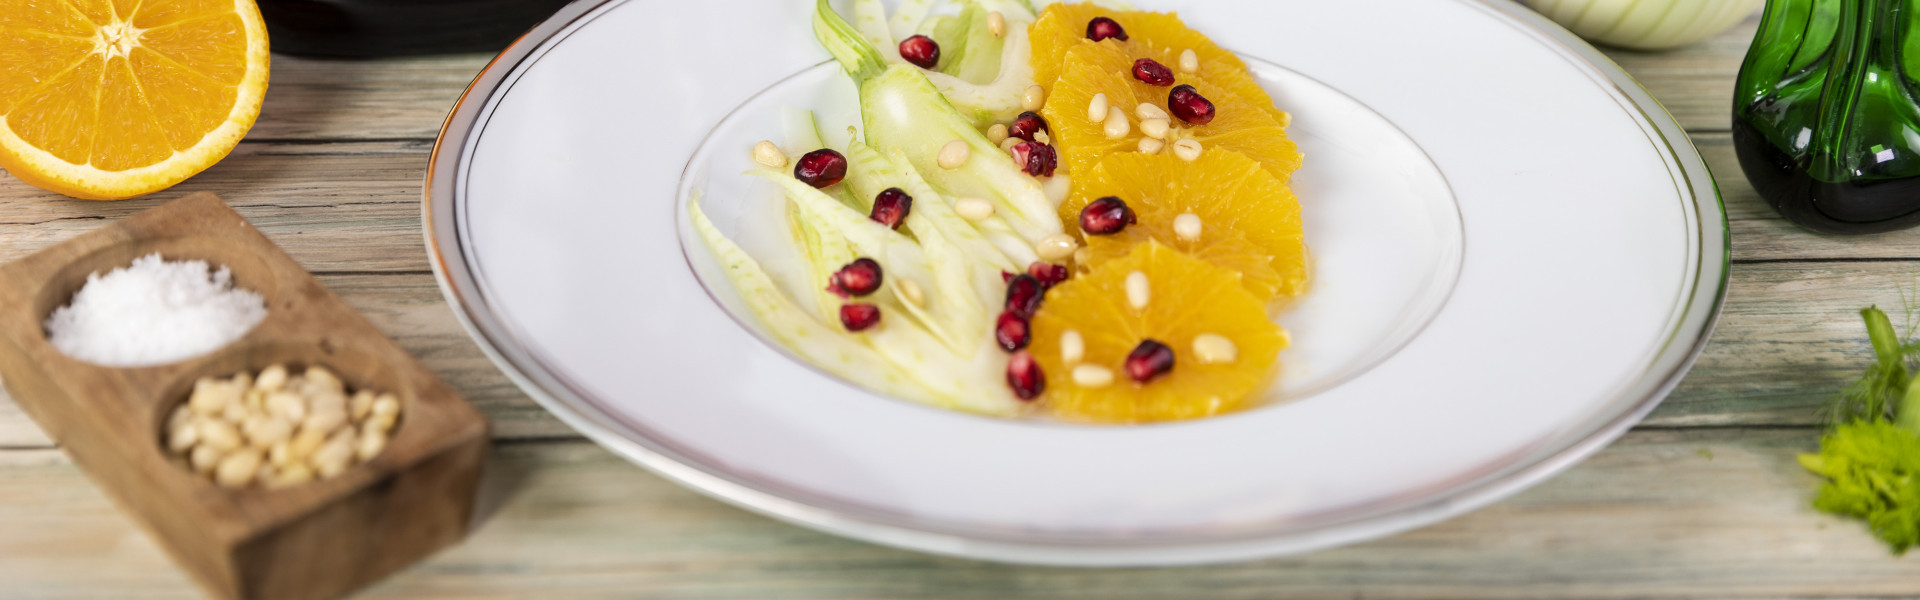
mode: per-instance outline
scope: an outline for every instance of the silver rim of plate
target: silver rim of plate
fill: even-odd
[[[453,107],[436,142],[425,180],[422,222],[435,276],[455,315],[486,355],[524,391],[572,428],[632,462],[709,496],[779,519],[867,541],[956,556],[1010,562],[1094,566],[1189,564],[1242,560],[1320,549],[1407,530],[1490,504],[1557,474],[1605,447],[1644,417],[1674,388],[1703,349],[1719,315],[1729,277],[1730,241],[1724,206],[1708,169],[1682,127],[1627,73],[1587,43],[1516,2],[1456,0],[1534,38],[1626,101],[1623,108],[1642,115],[1650,145],[1661,150],[1676,189],[1693,204],[1686,213],[1695,263],[1687,266],[1692,286],[1683,292],[1661,347],[1638,377],[1589,421],[1439,492],[1393,499],[1330,515],[1317,515],[1264,528],[1147,539],[1099,539],[943,526],[784,489],[725,469],[671,448],[611,416],[522,343],[495,311],[476,273],[468,239],[462,230],[461,191],[471,151],[497,103],[527,69],[566,37],[627,0],[575,1],[516,41],[483,69]]]

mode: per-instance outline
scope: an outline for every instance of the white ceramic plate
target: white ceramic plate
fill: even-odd
[[[530,33],[483,71],[449,117],[428,172],[425,226],[443,291],[482,348],[531,395],[584,434],[636,462],[710,495],[796,523],[890,545],[991,560],[1080,565],[1174,564],[1244,559],[1314,549],[1404,530],[1476,508],[1537,482],[1606,445],[1660,401],[1703,346],[1725,290],[1728,240],[1723,211],[1705,166],[1673,120],[1621,70],[1563,30],[1508,2],[1377,0],[1371,2],[1138,0],[1145,9],[1170,10],[1246,58],[1292,122],[1307,162],[1294,178],[1316,260],[1315,289],[1280,319],[1294,333],[1281,384],[1259,408],[1199,422],[1135,427],[1099,427],[973,417],[877,396],[801,364],[757,334],[685,223],[684,202],[695,189],[720,227],[763,256],[778,200],[742,172],[753,141],[780,136],[779,107],[814,107],[830,127],[858,122],[853,90],[811,38],[810,2],[579,2]]]

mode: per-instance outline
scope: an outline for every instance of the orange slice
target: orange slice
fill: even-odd
[[[1188,75],[1180,70],[1179,59],[1186,49],[1194,51],[1199,69],[1193,75],[1206,78],[1272,115],[1282,127],[1289,123],[1287,114],[1275,107],[1271,98],[1250,75],[1243,60],[1215,44],[1206,36],[1190,28],[1174,13],[1114,10],[1087,3],[1049,5],[1029,28],[1032,51],[1031,60],[1038,83],[1050,92],[1062,69],[1068,52],[1083,47],[1102,49],[1122,58],[1127,65],[1140,58],[1151,58],[1176,71],[1177,83],[1187,83]],[[1128,33],[1128,41],[1112,38],[1097,43],[1085,38],[1089,21],[1102,16],[1114,19]]]
[[[1235,272],[1203,262],[1170,247],[1151,241],[1137,245],[1125,258],[1111,261],[1052,288],[1033,320],[1030,350],[1049,378],[1044,398],[1054,415],[1066,420],[1111,423],[1131,423],[1202,418],[1241,408],[1274,377],[1278,354],[1288,343],[1285,331],[1268,319],[1262,303],[1242,288]],[[1146,338],[1168,345],[1174,355],[1173,367],[1164,376],[1137,384],[1125,371],[1126,357]],[[1195,339],[1207,334],[1228,339],[1235,355],[1230,361],[1207,363],[1195,348]],[[1135,308],[1128,296],[1126,280],[1136,271],[1145,275],[1149,291],[1145,308]],[[1083,384],[1073,371],[1083,365],[1108,373],[1112,380],[1104,385]],[[1062,354],[1062,337],[1070,330],[1080,338],[1084,351],[1076,362]]]
[[[78,198],[107,200],[128,198],[168,188],[215,164],[232,150],[256,120],[267,85],[269,68],[268,41],[263,23],[253,0],[75,0],[13,3],[0,13],[0,92],[0,166],[29,184]]]
[[[1096,45],[1085,45],[1068,52],[1062,72],[1042,111],[1062,160],[1072,175],[1086,172],[1105,155],[1116,153],[1140,153],[1143,121],[1136,113],[1138,105],[1144,103],[1165,111],[1171,87],[1155,86],[1133,79],[1130,62],[1125,57],[1102,50]],[[1175,82],[1190,85],[1215,105],[1215,117],[1205,125],[1188,125],[1173,117],[1158,153],[1171,153],[1171,145],[1186,138],[1200,142],[1202,149],[1222,148],[1242,153],[1262,164],[1284,182],[1302,161],[1296,145],[1287,138],[1284,126],[1261,108],[1199,76],[1178,77]],[[1103,123],[1090,118],[1089,106],[1098,94],[1104,94],[1108,104],[1126,114],[1129,124],[1127,132],[1119,137],[1109,137]]]
[[[1298,201],[1289,188],[1257,163],[1238,153],[1217,149],[1204,151],[1196,161],[1188,162],[1172,155],[1112,154],[1100,160],[1091,171],[1075,178],[1072,192],[1060,208],[1061,217],[1070,229],[1077,229],[1079,211],[1095,199],[1112,195],[1124,200],[1134,212],[1138,223],[1112,235],[1084,235],[1088,253],[1085,264],[1096,267],[1129,256],[1136,245],[1152,240],[1178,249],[1209,263],[1242,273],[1244,286],[1260,300],[1288,300],[1304,292],[1309,284],[1310,270]],[[1199,236],[1189,239],[1178,234],[1174,223],[1181,214],[1192,214],[1191,223],[1199,226]]]

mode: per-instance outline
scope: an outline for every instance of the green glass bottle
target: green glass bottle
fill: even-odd
[[[1829,233],[1874,233],[1920,225],[1920,0],[1768,0],[1762,22],[1739,72],[1734,99],[1733,142],[1744,173],[1764,198],[1784,217],[1806,228]]]

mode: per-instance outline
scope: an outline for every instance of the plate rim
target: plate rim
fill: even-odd
[[[1447,491],[1404,504],[1309,526],[1191,537],[1132,540],[1003,536],[981,531],[945,530],[895,515],[866,514],[796,490],[768,489],[709,465],[631,429],[554,374],[552,368],[517,340],[493,310],[469,264],[457,216],[459,179],[475,138],[498,101],[543,54],[593,19],[631,0],[576,0],[514,41],[477,74],[449,111],[431,152],[422,190],[422,229],[435,279],[458,321],[487,357],[524,392],[574,430],[625,459],[707,496],[780,520],[866,541],[928,552],[992,561],[1073,566],[1175,565],[1246,560],[1331,547],[1411,529],[1491,504],[1558,474],[1613,442],[1663,401],[1700,356],[1719,320],[1730,280],[1731,238],[1724,200],[1709,169],[1685,131],[1636,79],[1591,45],[1521,4],[1486,0],[1455,0],[1561,49],[1563,56],[1620,94],[1646,120],[1649,142],[1661,148],[1681,191],[1690,198],[1699,255],[1666,336],[1622,397],[1641,389],[1643,396],[1621,407],[1615,399],[1556,439],[1519,451],[1499,469],[1470,475]],[[1718,213],[1718,230],[1706,216],[1709,207]],[[1708,281],[1708,268],[1718,268],[1718,281]],[[1697,330],[1687,325],[1702,316]]]

